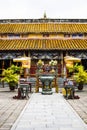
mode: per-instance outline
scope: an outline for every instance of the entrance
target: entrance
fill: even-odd
[[[81,62],[84,67],[85,70],[87,70],[87,59],[82,59]]]

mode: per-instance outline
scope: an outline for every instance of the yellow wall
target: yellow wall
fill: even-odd
[[[58,34],[57,37],[64,37],[64,34]]]
[[[29,34],[29,37],[33,38],[34,37],[42,37],[44,35],[40,34]]]
[[[49,37],[57,37],[57,33],[56,35],[54,34],[50,34]]]
[[[53,37],[64,37],[64,34],[51,34],[48,36]]]
[[[26,34],[23,35],[22,33],[20,36],[20,38],[28,38],[29,36],[29,34],[24,35]]]

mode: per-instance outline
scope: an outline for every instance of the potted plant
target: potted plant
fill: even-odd
[[[39,68],[43,68],[42,67],[44,64],[45,63],[41,60],[40,59],[37,63],[37,65]]]
[[[8,83],[9,85],[10,90],[14,90],[16,86],[18,83],[19,77],[20,67],[13,65],[12,66],[8,68],[3,70],[2,75],[3,76],[2,81],[4,81]]]
[[[77,65],[77,68],[75,65],[76,72],[74,74],[74,79],[76,82],[77,84],[78,82],[78,90],[82,90],[83,88],[83,86],[86,82],[87,84],[87,73],[85,69],[84,71],[84,67],[81,65]]]
[[[55,60],[51,60],[49,63],[50,66],[56,66],[57,65],[57,61]]]
[[[52,70],[51,71],[52,73],[56,73],[55,72],[57,65],[57,60],[52,60],[49,62],[49,66],[50,66]]]

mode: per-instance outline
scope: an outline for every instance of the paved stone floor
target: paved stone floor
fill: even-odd
[[[16,92],[10,92],[8,87],[4,87],[6,88],[0,88],[0,130],[10,130],[12,126],[18,117],[25,106],[27,102],[27,100],[21,100],[13,99],[13,96],[17,95],[17,90],[14,91]]]
[[[80,99],[76,99],[72,100],[68,99],[70,100],[67,100],[74,109],[84,121],[87,125],[87,86],[84,86],[83,90],[81,91],[76,90],[75,95],[77,95],[81,98]]]
[[[51,95],[43,95],[40,93],[35,93],[33,94],[32,94],[31,98],[28,102],[24,110],[21,114],[16,122],[13,126],[11,130],[87,130],[87,128],[85,124],[77,114],[67,102],[62,95],[63,94],[58,93],[54,93]]]
[[[0,130],[10,130],[13,125],[19,116],[26,104],[27,104],[28,100],[24,99],[25,100],[21,100],[13,99],[13,96],[17,95],[17,90],[14,91],[16,92],[10,92],[8,87],[2,88],[0,86]],[[81,97],[79,98],[81,99],[67,100],[67,101],[75,110],[80,116],[84,121],[86,124],[87,122],[87,87],[84,87],[83,91],[77,91],[77,89],[75,94]],[[32,95],[31,93],[30,96]]]

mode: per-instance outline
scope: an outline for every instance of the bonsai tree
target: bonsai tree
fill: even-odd
[[[15,89],[15,87],[18,83],[19,77],[19,73],[21,68],[17,66],[13,65],[12,66],[8,68],[3,70],[2,75],[3,76],[2,81],[6,81],[8,83],[11,90],[14,89]]]

